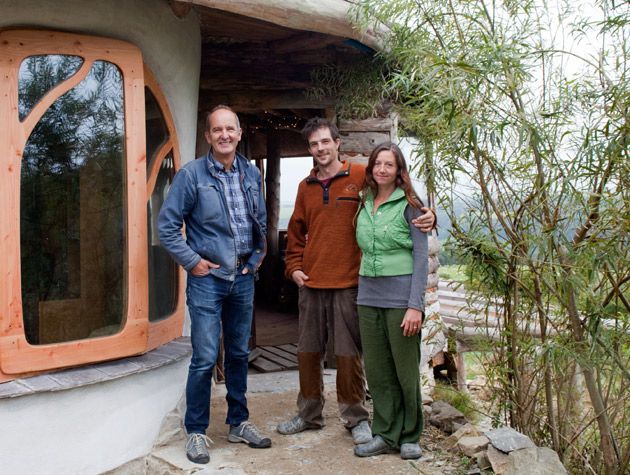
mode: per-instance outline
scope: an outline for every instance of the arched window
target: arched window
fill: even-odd
[[[149,274],[149,340],[147,349],[152,349],[180,335],[182,330],[184,315],[184,297],[183,290],[184,270],[179,267],[159,244],[157,218],[175,173],[181,165],[178,142],[173,120],[166,99],[163,95],[151,71],[145,66],[144,74],[145,80],[145,99],[147,166],[148,268]]]
[[[3,283],[0,287],[0,382],[28,373],[112,359],[141,353],[181,334],[183,311],[180,272],[157,244],[153,222],[180,160],[175,132],[167,106],[150,72],[145,96],[145,75],[140,49],[123,41],[57,32],[13,30],[0,32],[0,124],[0,201],[3,211],[0,221],[0,265]]]

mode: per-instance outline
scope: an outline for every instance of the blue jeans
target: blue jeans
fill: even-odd
[[[224,353],[224,364],[228,409],[226,423],[235,426],[248,419],[249,414],[246,401],[249,343],[253,313],[254,281],[254,274],[241,275],[240,270],[234,281],[223,280],[212,275],[197,277],[189,274],[187,281],[187,303],[191,320],[192,359],[189,368],[186,390],[187,407],[185,418],[185,426],[188,433],[205,433],[209,425],[209,408],[211,392],[211,381],[219,350],[220,336],[223,329]]]

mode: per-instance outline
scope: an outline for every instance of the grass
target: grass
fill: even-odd
[[[485,372],[483,364],[483,353],[477,352],[465,352],[464,355],[464,359],[466,371],[467,379],[471,379],[477,376],[481,375],[485,375]]]
[[[443,401],[449,404],[463,413],[466,418],[473,423],[477,421],[479,412],[476,404],[469,394],[461,392],[449,385],[436,381],[436,383],[433,395],[433,399]]]

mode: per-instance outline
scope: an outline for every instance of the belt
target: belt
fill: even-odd
[[[251,254],[249,254],[245,255],[237,256],[237,267],[241,267],[245,265],[249,260],[251,256]]]

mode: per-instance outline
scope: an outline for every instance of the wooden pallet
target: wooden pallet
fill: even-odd
[[[297,347],[294,343],[275,346],[260,346],[255,349],[260,351],[258,356],[250,362],[250,366],[255,369],[262,372],[274,372],[288,370],[297,369]]]

